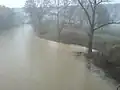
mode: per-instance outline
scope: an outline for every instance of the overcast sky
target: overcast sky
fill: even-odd
[[[112,0],[119,3],[120,3],[120,0]]]
[[[23,7],[25,3],[25,0],[0,0],[0,5],[4,5],[8,7]],[[120,0],[110,0],[115,2],[117,3],[120,3]]]

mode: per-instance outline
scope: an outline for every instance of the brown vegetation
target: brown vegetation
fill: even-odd
[[[108,52],[107,54],[99,53],[101,52],[94,53],[93,58],[93,64],[94,64],[104,70],[108,76],[114,79],[118,82],[120,83],[120,76],[119,78],[120,74],[120,45],[114,45]]]

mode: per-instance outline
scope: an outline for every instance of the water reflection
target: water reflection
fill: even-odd
[[[79,49],[70,45],[59,44],[55,42],[48,41],[43,39],[41,39],[35,36],[31,28],[32,27],[25,25],[27,26],[23,26],[20,28],[15,29],[5,33],[0,38],[0,90],[114,90],[114,89],[113,85],[93,75],[89,72],[87,70],[85,66],[86,65],[85,60],[85,59],[82,55],[81,57],[76,59],[73,55],[72,51],[78,50]],[[79,48],[80,50],[84,50],[80,47]]]

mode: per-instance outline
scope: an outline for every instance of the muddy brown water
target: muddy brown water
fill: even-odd
[[[0,35],[0,90],[115,90],[115,87],[109,82],[100,78],[100,77],[93,74],[86,69],[86,67],[85,58],[82,56],[78,58],[75,57],[72,52],[80,50],[82,51],[86,50],[82,47],[79,46],[61,44],[36,37],[31,28],[29,25],[25,25],[18,28],[16,28],[7,32],[2,35]]]

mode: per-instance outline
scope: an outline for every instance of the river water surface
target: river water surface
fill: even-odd
[[[29,25],[25,25],[18,28],[14,28],[14,29],[4,33],[0,35],[0,90],[115,90],[115,88],[112,84],[105,80],[104,80],[88,71],[86,68],[85,58],[82,56],[78,58],[75,57],[72,52],[74,51],[78,51],[78,49],[82,51],[86,50],[85,49],[81,47],[78,48],[78,47],[71,45],[58,44],[58,43],[42,39],[36,37],[31,28]]]

